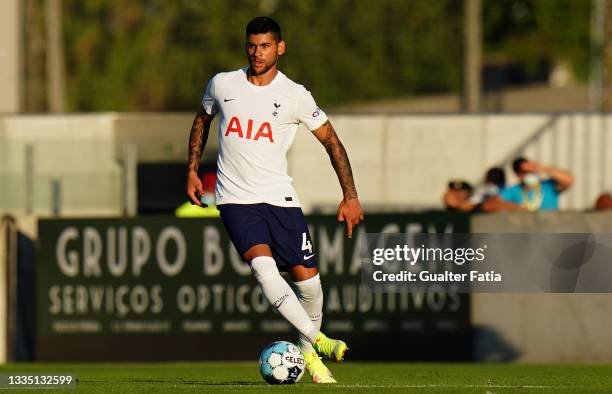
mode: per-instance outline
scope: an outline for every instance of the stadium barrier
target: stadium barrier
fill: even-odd
[[[0,363],[12,361],[30,361],[34,359],[35,333],[35,246],[31,230],[27,234],[22,231],[21,226],[32,230],[32,217],[17,220],[13,217],[7,215],[2,217],[0,228]]]
[[[0,364],[9,361],[9,339],[8,332],[9,316],[8,307],[9,303],[8,282],[8,268],[10,264],[11,253],[9,250],[9,246],[12,242],[11,226],[7,217],[2,217],[0,224]]]
[[[267,303],[250,272],[230,243],[219,219],[179,219],[168,217],[142,217],[133,219],[44,219],[39,222],[39,253],[37,259],[37,359],[42,361],[77,360],[150,360],[253,359],[264,346],[274,340],[296,341],[295,332]],[[351,240],[347,239],[345,226],[333,216],[312,215],[308,219],[319,262],[325,295],[324,330],[332,335],[344,338],[351,343],[351,359],[404,360],[470,360],[470,297],[439,286],[428,291],[398,294],[372,293],[360,283],[360,252],[366,238],[366,226],[360,226]],[[468,231],[468,216],[439,213],[367,216],[367,231],[376,232]],[[374,340],[378,346],[369,346]]]
[[[287,325],[265,305],[250,276],[242,267],[217,220],[158,218],[116,219],[41,220],[37,261],[37,360],[249,359],[268,341],[281,338],[294,340]],[[356,245],[365,230],[362,226],[352,241],[344,238],[344,228],[331,217],[313,215],[309,219],[320,259],[326,299],[326,321],[334,333],[351,338],[355,350],[367,348],[367,340],[390,340],[390,354],[352,354],[356,359],[391,359],[407,354],[415,359],[472,359],[479,361],[558,362],[612,360],[612,334],[609,329],[612,309],[612,294],[473,294],[466,298],[440,293],[433,300],[423,297],[394,299],[367,295],[359,289],[360,278],[352,274]],[[451,215],[447,213],[367,215],[367,231],[406,232],[436,231],[479,232],[582,232],[611,233],[612,213],[566,213]],[[0,319],[4,361],[14,359],[15,337],[8,341],[7,326],[11,319]],[[0,262],[5,279],[0,284],[6,289],[7,227],[3,224],[1,231]],[[186,254],[181,271],[173,275],[178,255],[177,239],[184,239]],[[20,220],[20,229],[34,239],[37,231],[31,222]],[[7,290],[3,290],[0,298],[6,317]],[[395,352],[399,346],[410,346],[410,352]],[[33,309],[35,303],[30,299],[30,304],[21,303],[19,307]],[[163,298],[163,311],[156,313],[159,298]],[[400,331],[387,330],[398,323]],[[144,312],[142,303],[145,297],[149,299]],[[63,261],[63,272],[58,263],[58,255]],[[181,302],[175,297],[181,288]],[[78,272],[72,271],[76,260]]]

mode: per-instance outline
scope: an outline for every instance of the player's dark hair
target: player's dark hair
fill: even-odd
[[[528,162],[526,161],[528,160],[523,157],[518,157],[520,158],[517,158],[513,161],[512,166],[513,169],[516,174],[520,174],[521,172],[521,167],[524,162]]]
[[[499,167],[491,167],[487,172],[485,176],[485,183],[492,183],[500,188],[504,188],[506,183],[505,173],[503,169]]]
[[[280,42],[282,39],[281,33],[281,29],[278,23],[269,17],[264,16],[260,16],[255,18],[248,23],[246,27],[246,37],[253,34],[264,34],[269,32],[273,34],[277,42]]]

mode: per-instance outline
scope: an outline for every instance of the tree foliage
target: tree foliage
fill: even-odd
[[[591,1],[561,0],[498,0],[494,1],[483,1],[483,24],[485,51],[489,57],[520,64],[528,72],[534,72],[544,63],[550,66],[556,62],[563,61],[570,64],[579,78],[584,79],[587,75],[589,55],[589,26]]]
[[[423,93],[459,91],[461,84],[463,34],[462,2],[458,0],[380,0],[375,2],[362,0],[129,0],[64,0],[64,25],[69,109],[79,111],[102,110],[192,110],[197,108],[204,85],[214,73],[244,66],[244,26],[256,15],[271,15],[281,24],[288,51],[279,65],[289,77],[305,85],[322,105]],[[566,58],[579,68],[585,65],[585,22],[588,29],[588,2],[569,0],[484,0],[484,18],[485,48],[487,53],[522,62],[528,66],[544,59]]]

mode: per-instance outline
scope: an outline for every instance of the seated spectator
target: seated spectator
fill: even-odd
[[[499,167],[493,167],[486,171],[483,185],[478,196],[481,201],[486,199],[490,197],[498,196],[505,187],[506,183],[505,173],[503,169]]]
[[[511,211],[523,211],[526,209],[515,203],[504,201],[500,196],[506,185],[506,179],[504,170],[499,167],[492,167],[487,172],[485,176],[484,185],[477,202],[476,210],[484,212]]]
[[[529,211],[548,210],[558,210],[559,206],[559,194],[569,188],[573,183],[573,176],[567,171],[548,166],[543,165],[534,161],[529,161],[524,158],[517,158],[513,163],[513,169],[519,179],[519,183],[503,190],[500,197],[505,201],[517,204]]]
[[[471,211],[475,208],[476,204],[469,200],[471,199],[473,192],[473,187],[468,182],[461,180],[453,180],[448,183],[448,188],[443,197],[443,202],[447,210],[466,212]]]

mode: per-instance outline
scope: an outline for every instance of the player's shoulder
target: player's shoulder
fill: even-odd
[[[282,87],[288,94],[298,99],[302,94],[306,93],[310,93],[307,88],[303,85],[292,80],[284,74],[279,71],[281,77],[281,81]]]
[[[216,73],[212,78],[212,79],[217,87],[222,86],[237,80],[244,77],[245,71],[244,69],[239,69],[237,70],[228,71]]]
[[[287,89],[288,88],[292,89],[296,92],[301,92],[308,91],[305,86],[299,83],[294,81],[287,76],[285,74],[281,73],[283,83]]]

